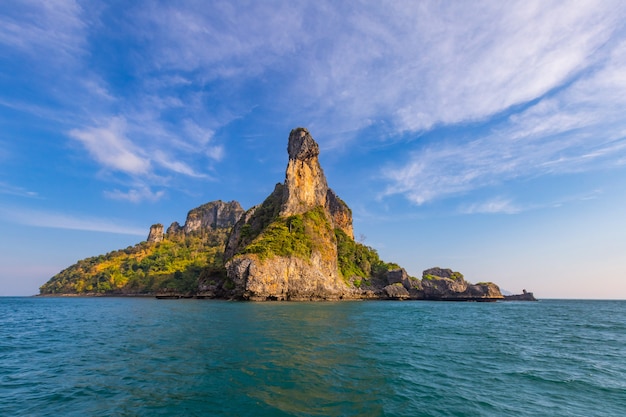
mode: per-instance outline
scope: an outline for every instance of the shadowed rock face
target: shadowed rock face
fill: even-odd
[[[319,155],[319,147],[306,128],[296,128],[291,131],[288,142],[288,151],[289,159],[292,160],[307,161],[316,160]]]

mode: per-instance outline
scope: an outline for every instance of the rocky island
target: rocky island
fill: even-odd
[[[504,299],[498,286],[492,282],[468,283],[461,273],[436,267],[424,271],[420,279],[411,276],[398,265],[382,261],[375,250],[354,240],[351,210],[328,185],[319,161],[319,147],[307,129],[297,128],[290,132],[287,149],[289,158],[283,183],[276,184],[273,192],[260,204],[245,211],[238,202],[213,201],[190,211],[183,226],[174,221],[165,231],[161,223],[151,227],[146,241],[125,249],[82,260],[62,271],[40,287],[40,295],[156,295],[176,297],[219,298],[258,301],[273,300],[300,300],[395,299],[464,301],[494,301]]]

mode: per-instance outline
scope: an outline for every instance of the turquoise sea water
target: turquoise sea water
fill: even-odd
[[[626,301],[572,301],[545,300],[535,303],[355,302],[325,303],[249,303],[202,300],[160,300],[145,298],[0,298],[0,416],[441,416],[626,416]]]

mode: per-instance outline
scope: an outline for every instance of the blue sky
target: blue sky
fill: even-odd
[[[626,298],[626,4],[622,1],[479,1],[475,2],[285,1],[15,1],[0,3],[0,295],[32,295],[51,276],[80,259],[145,241],[151,223],[183,222],[189,209],[212,200],[238,200],[246,209],[262,201],[284,177],[287,137],[293,127],[306,126],[321,146],[321,162],[331,187],[353,208],[356,238],[377,249],[383,259],[401,264],[414,276],[435,265],[461,271],[470,282],[493,281],[508,291],[532,290],[542,298]]]

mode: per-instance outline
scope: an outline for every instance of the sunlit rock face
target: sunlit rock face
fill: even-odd
[[[345,285],[338,276],[336,263],[325,261],[319,252],[313,254],[309,260],[293,256],[289,257],[278,256],[268,260],[261,260],[255,255],[237,256],[227,264],[227,274],[233,281],[236,291],[233,295],[238,298],[254,301],[274,300],[281,301],[328,300],[336,300],[347,297],[349,292]]]
[[[212,229],[230,227],[234,225],[245,212],[239,203],[235,201],[228,202],[228,203],[218,200],[203,205],[189,211],[183,230],[186,234],[204,229]]]
[[[161,224],[155,224],[150,227],[150,229],[149,234],[147,240],[148,242],[153,243],[157,243],[162,241],[164,237],[164,226]]]
[[[287,149],[289,157],[283,184],[278,184],[272,194],[260,205],[249,210],[234,227],[225,250],[227,274],[235,288],[233,296],[253,300],[285,300],[336,299],[348,296],[350,292],[340,276],[337,261],[337,243],[333,229],[339,228],[353,239],[352,215],[350,209],[328,186],[326,178],[319,162],[319,146],[306,128],[296,128],[290,132]],[[322,214],[317,217],[317,224],[309,223],[306,229],[307,238],[315,242],[309,255],[272,256],[266,259],[246,252],[246,246],[254,242],[247,235],[259,235],[276,219],[283,219],[307,213],[313,210],[322,210]]]
[[[316,207],[325,205],[328,188],[325,176],[318,159],[319,147],[307,130],[302,128],[298,128],[291,131],[288,144],[289,161],[286,170],[285,185],[280,216],[287,216],[303,213]]]
[[[319,146],[306,128],[297,128],[292,130],[289,136],[288,149],[289,160],[286,171],[280,215],[287,216],[303,213],[319,206],[325,207],[334,226],[340,228],[349,236],[353,238],[352,213],[348,206],[328,187],[326,178],[319,162]]]

